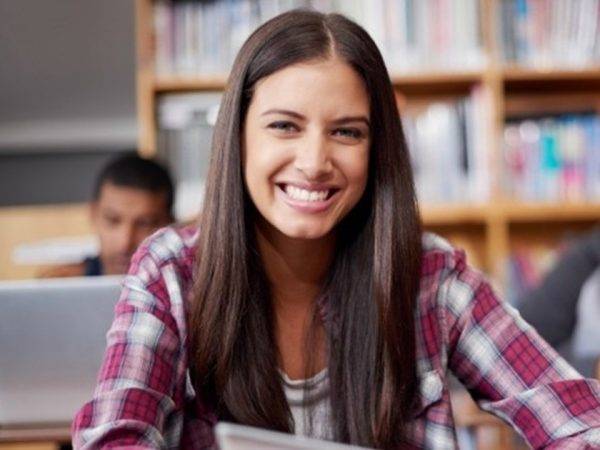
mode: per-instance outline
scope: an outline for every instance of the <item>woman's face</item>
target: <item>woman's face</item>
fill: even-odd
[[[244,176],[249,195],[265,222],[276,230],[291,238],[314,239],[326,236],[359,201],[367,184],[370,140],[370,122],[368,94],[361,78],[350,66],[336,58],[291,65],[262,79],[256,85],[245,120],[243,138]]]

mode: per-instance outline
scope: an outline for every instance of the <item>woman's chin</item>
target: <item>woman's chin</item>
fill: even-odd
[[[268,219],[261,215],[258,217],[258,225],[264,234],[288,238],[298,240],[316,240],[325,238],[330,235],[335,225],[331,223],[331,220],[313,220],[316,218],[310,218],[307,220],[303,217],[275,216]]]
[[[279,227],[278,230],[279,232],[289,238],[294,239],[313,240],[320,239],[328,235],[331,231],[330,227],[322,227],[324,226],[317,227],[313,226],[307,227],[300,227],[296,226],[283,227]]]

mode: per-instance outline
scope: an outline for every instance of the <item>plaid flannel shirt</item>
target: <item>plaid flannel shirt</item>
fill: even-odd
[[[420,293],[416,310],[417,368],[419,379],[418,405],[408,425],[406,448],[457,449],[447,375],[448,369],[464,384],[481,408],[498,416],[518,430],[532,447],[558,449],[600,449],[600,382],[584,379],[550,348],[513,308],[498,300],[484,277],[466,264],[464,255],[437,236],[425,234],[423,238],[424,254]],[[207,449],[216,447],[212,429],[218,417],[193,389],[188,370],[188,326],[186,322],[198,231],[194,226],[180,229],[166,228],[147,240],[136,253],[115,311],[115,319],[107,335],[107,348],[93,399],[77,413],[72,427],[74,448],[164,448]]]

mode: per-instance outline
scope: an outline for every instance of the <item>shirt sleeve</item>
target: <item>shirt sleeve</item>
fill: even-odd
[[[501,418],[513,426],[534,449],[579,449],[600,448],[600,382],[584,379],[559,356],[519,315],[517,311],[504,302],[500,301],[482,275],[467,266],[463,255],[457,251],[453,269],[441,285],[440,294],[444,298],[448,344],[448,364],[450,369],[466,387],[481,408]]]
[[[182,358],[179,333],[176,320],[171,313],[167,285],[161,269],[146,244],[135,254],[118,303],[115,308],[114,320],[107,334],[107,347],[93,398],[77,413],[72,426],[73,445],[75,449],[118,448],[154,449],[165,447],[165,424],[171,421],[178,408],[173,398],[176,384],[181,382],[177,368]]]

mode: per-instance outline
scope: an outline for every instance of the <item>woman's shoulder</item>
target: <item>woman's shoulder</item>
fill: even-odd
[[[465,252],[461,249],[455,247],[444,238],[431,232],[424,232],[422,236],[422,247],[423,251],[422,258],[422,269],[421,274],[422,278],[434,275],[438,275],[458,270],[462,270],[467,267]]]
[[[180,318],[183,324],[184,304],[187,293],[192,281],[198,230],[196,226],[168,226],[157,231],[144,240],[132,257],[128,273],[124,280],[119,307],[124,311],[128,311],[133,306],[150,311],[170,311]]]
[[[487,281],[483,273],[469,265],[466,255],[464,250],[455,247],[445,239],[435,234],[427,232],[423,234],[422,241],[423,254],[421,268],[420,291],[420,303],[436,304],[436,306],[447,306],[451,299],[462,299],[461,306],[466,307],[465,303]]]
[[[155,267],[160,268],[169,265],[177,267],[178,271],[191,275],[194,264],[199,231],[197,225],[193,224],[183,226],[175,225],[168,226],[160,229],[144,240],[132,258],[132,269],[149,262]]]

